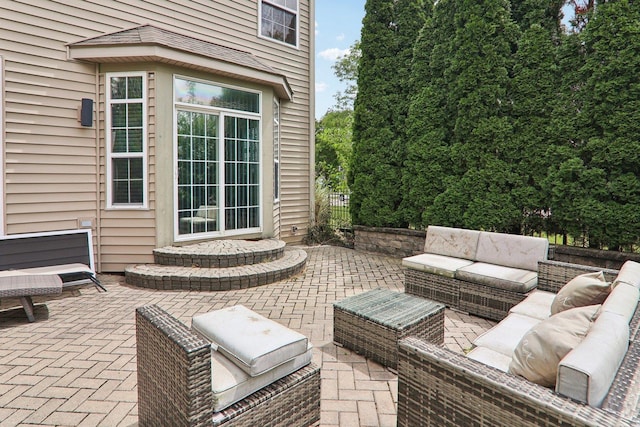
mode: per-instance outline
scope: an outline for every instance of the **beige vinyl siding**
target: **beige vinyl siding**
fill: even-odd
[[[5,211],[6,234],[77,228],[79,218],[95,218],[94,235],[96,242],[96,261],[100,271],[121,271],[125,264],[136,262],[150,262],[156,242],[156,206],[155,93],[153,79],[149,79],[148,130],[148,210],[108,210],[105,205],[104,82],[96,89],[96,68],[94,64],[67,60],[67,44],[147,23],[159,25],[177,32],[250,53],[285,76],[294,93],[294,100],[281,102],[281,197],[279,208],[274,209],[274,234],[290,242],[300,242],[309,220],[312,179],[309,163],[312,156],[312,62],[313,1],[299,0],[299,47],[295,48],[258,37],[258,1],[217,0],[180,0],[169,2],[162,0],[18,0],[0,2],[0,56],[4,57],[5,91]],[[94,128],[82,128],[77,119],[81,98],[92,98],[95,102]],[[119,64],[121,71],[154,70],[154,64]],[[300,228],[295,236],[290,233],[293,224]],[[163,135],[162,143],[170,143],[171,136]]]
[[[5,163],[5,212],[6,232],[10,234],[76,228],[80,217],[94,217],[96,212],[96,158],[94,144],[86,144],[95,140],[95,129],[81,127],[77,120],[77,108],[82,97],[91,97],[95,90],[92,66],[69,64],[66,60],[66,49],[52,30],[35,31],[27,24],[29,17],[16,12],[0,11],[0,54],[4,57]],[[20,7],[20,3],[4,2],[0,8],[8,5]],[[42,23],[49,22],[42,17]]]

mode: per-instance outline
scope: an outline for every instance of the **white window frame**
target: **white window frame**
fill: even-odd
[[[300,12],[299,12],[301,0],[297,0],[297,11],[286,7],[279,4],[275,1],[271,0],[259,0],[258,5],[258,37],[273,42],[286,46],[293,48],[299,48],[300,30]],[[262,34],[262,20],[263,4],[267,4],[277,9],[280,9],[296,16],[296,27],[295,44],[291,44]]]
[[[107,183],[106,187],[107,191],[106,198],[108,209],[131,210],[144,209],[148,209],[148,162],[147,158],[148,144],[148,127],[147,129],[148,115],[147,76],[147,72],[117,72],[117,73],[105,73],[105,133],[106,155],[106,177]],[[135,99],[115,100],[111,100],[110,80],[114,77],[142,77],[142,99],[138,100],[142,102],[142,151],[139,153],[112,153],[111,116],[111,105],[118,103],[127,103]],[[142,166],[143,188],[142,203],[133,203],[129,204],[117,203],[113,204],[113,169],[112,160],[116,158],[142,158]]]
[[[274,98],[273,109],[273,147],[274,167],[273,171],[274,175],[274,186],[273,190],[274,194],[274,202],[277,203],[280,201],[280,195],[281,181],[280,170],[281,142],[280,138],[281,114],[280,104],[278,100]]]
[[[263,201],[264,189],[263,175],[264,171],[264,161],[263,156],[264,150],[262,101],[264,96],[261,91],[240,86],[225,84],[215,81],[196,78],[191,76],[175,74],[172,81],[173,87],[173,128],[174,178],[173,182],[174,202],[173,212],[174,218],[174,238],[176,242],[202,239],[204,237],[212,237],[233,236],[260,233],[264,230],[264,205]],[[220,187],[218,214],[219,221],[224,221],[225,216],[226,202],[223,192],[225,191],[224,146],[224,121],[227,116],[254,120],[258,120],[259,142],[259,183],[259,211],[260,227],[240,229],[225,229],[219,226],[219,230],[205,233],[189,234],[179,234],[178,191],[178,167],[177,163],[178,153],[178,142],[176,125],[178,110],[200,112],[218,115],[219,119],[219,139],[220,144],[219,151],[220,166],[218,172],[218,180]],[[255,113],[219,107],[191,104],[177,101],[175,97],[175,79],[184,79],[226,88],[258,94],[259,113]]]

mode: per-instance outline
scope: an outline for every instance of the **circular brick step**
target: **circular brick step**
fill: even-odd
[[[212,268],[221,268],[255,264],[278,259],[283,256],[286,244],[282,241],[277,239],[264,239],[260,240],[218,240],[183,246],[169,246],[153,250],[154,262],[159,265],[193,267]]]
[[[219,268],[217,267],[211,268],[191,266],[173,266],[153,264],[136,265],[128,266],[125,270],[126,282],[131,285],[146,288],[166,290],[216,291],[241,289],[259,286],[283,280],[297,274],[303,270],[307,260],[307,253],[300,249],[286,249],[280,258],[270,261],[254,264]]]

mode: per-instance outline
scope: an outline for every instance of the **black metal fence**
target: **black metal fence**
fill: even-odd
[[[352,226],[349,210],[349,194],[345,193],[329,193],[329,202],[331,209],[330,226],[335,229],[346,231],[351,230]]]

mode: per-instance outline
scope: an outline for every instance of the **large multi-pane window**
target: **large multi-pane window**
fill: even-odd
[[[261,0],[261,7],[260,34],[265,37],[273,39],[293,46],[297,46],[298,30],[298,0]]]
[[[177,165],[177,206],[178,234],[183,236],[204,233],[233,233],[238,230],[259,230],[261,226],[261,199],[260,94],[256,93],[178,77],[175,81]]]
[[[107,104],[106,115],[107,175],[108,179],[107,202],[109,207],[118,207],[129,208],[146,206],[146,82],[144,73],[126,73],[122,74],[106,74],[106,100]]]

